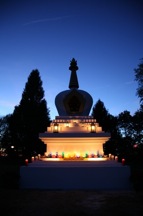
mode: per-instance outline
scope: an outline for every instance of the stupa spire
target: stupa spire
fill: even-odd
[[[70,81],[69,84],[69,88],[71,89],[75,88],[73,89],[78,89],[79,87],[78,80],[76,72],[78,70],[77,61],[73,58],[70,63],[69,71],[70,69],[71,71]]]

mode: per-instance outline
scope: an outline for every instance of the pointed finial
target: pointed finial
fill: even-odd
[[[70,63],[70,65],[69,70],[74,71],[72,70],[77,71],[78,70],[77,61],[73,58]]]
[[[69,71],[70,69],[71,71],[71,75],[70,79],[69,86],[70,89],[74,88],[77,89],[79,88],[78,80],[76,72],[78,70],[77,61],[73,58],[70,63]]]

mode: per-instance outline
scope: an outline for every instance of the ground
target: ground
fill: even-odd
[[[76,191],[61,191],[39,190],[29,190],[19,189],[18,186],[17,181],[19,177],[18,172],[18,164],[14,164],[7,162],[0,161],[0,215],[3,216],[52,216],[56,215],[69,216],[74,216],[78,215],[87,216],[94,216],[92,215],[101,216],[120,216],[124,215],[129,216],[143,216],[143,189],[142,191],[138,188],[131,191],[95,191],[91,190],[83,191],[84,190]]]
[[[76,215],[88,216],[93,215],[104,216],[110,216],[114,215],[119,216],[123,215],[132,216],[143,216],[143,193],[132,191],[100,191],[60,191],[32,190],[0,189],[0,205],[1,203],[0,211],[0,215],[3,216],[5,215],[8,216],[14,215],[12,216],[46,216],[63,215],[61,216],[69,215],[67,216]]]

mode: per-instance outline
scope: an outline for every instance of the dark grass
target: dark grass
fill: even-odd
[[[143,193],[141,190],[125,191],[93,191],[89,190],[85,191],[60,191],[38,190],[23,190],[18,188],[19,176],[19,161],[12,162],[9,160],[1,160],[0,163],[0,216],[47,216],[60,215],[64,216],[79,215],[86,216],[90,215],[107,216],[120,216],[124,215],[129,216],[143,216]]]

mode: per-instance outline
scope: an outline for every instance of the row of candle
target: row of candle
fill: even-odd
[[[32,156],[31,159],[32,162],[36,160],[39,160],[41,156],[39,153],[38,156],[34,156],[36,157]],[[25,159],[25,165],[27,166],[29,162],[29,160],[27,159]]]
[[[115,156],[111,154],[109,154],[109,158],[110,160],[114,160],[118,161],[118,156]]]
[[[60,155],[57,151],[56,153],[53,153],[45,154],[45,157],[50,158],[82,158],[80,157],[85,158],[92,158],[105,157],[101,154],[97,154],[91,153],[90,154],[86,153],[73,153],[69,152],[71,153],[62,152]]]
[[[118,161],[118,156],[115,156],[111,154],[109,154],[109,159],[112,160]],[[125,165],[125,158],[122,158],[121,161],[122,165]]]
[[[77,155],[64,154],[60,155],[56,154],[57,155],[53,154],[54,155],[50,154],[47,156],[45,157],[52,158],[93,158],[104,157],[101,155],[89,154],[91,155],[85,154],[84,156],[82,155],[77,154]]]
[[[74,159],[79,158],[82,156],[78,155],[71,156],[67,154],[65,156],[64,154],[60,155],[51,155],[53,154],[49,155],[49,157],[54,158],[70,158]],[[93,158],[102,157],[104,156],[99,156],[98,154],[98,156],[93,154],[89,155],[87,154],[86,153],[85,158]],[[118,161],[118,156],[115,156],[111,154],[109,154],[109,159],[112,160]],[[37,157],[36,155],[35,158],[33,155],[31,159],[32,161],[39,160],[41,156],[39,153]],[[123,166],[124,164],[125,166],[125,158],[122,158],[121,162]],[[25,159],[25,165],[27,166],[29,161],[27,160],[29,159]]]

